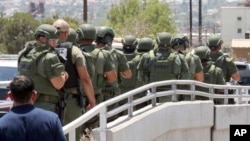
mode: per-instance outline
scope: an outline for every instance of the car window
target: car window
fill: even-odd
[[[247,66],[245,65],[236,65],[237,69],[240,70],[246,70]]]
[[[18,75],[17,68],[13,67],[5,67],[1,66],[0,69],[0,81],[12,80],[15,75],[16,77],[17,73]]]

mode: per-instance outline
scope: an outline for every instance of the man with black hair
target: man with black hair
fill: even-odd
[[[33,105],[37,97],[37,93],[35,90],[35,85],[31,78],[24,75],[21,75],[14,77],[10,84],[10,90],[8,94],[10,98],[14,101],[13,106],[9,112],[0,119],[0,140],[3,141],[29,141],[27,140],[34,141],[66,141],[66,139],[63,132],[61,123],[58,117],[55,113],[38,108]]]

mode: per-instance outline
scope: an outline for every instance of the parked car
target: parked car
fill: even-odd
[[[3,54],[5,55],[0,54],[0,100],[11,100],[9,99],[7,94],[9,90],[9,84],[10,82],[13,78],[15,76],[18,74],[17,65],[17,60],[18,56],[16,55],[11,55]],[[6,108],[4,109],[0,109],[0,117],[8,111],[8,107],[6,110]]]
[[[250,86],[250,63],[249,63],[245,61],[236,61],[234,62],[239,72],[240,76],[240,78],[239,85],[248,86]],[[244,89],[243,88],[241,92],[243,96],[244,95],[250,95],[250,91],[248,91]],[[244,98],[243,97],[242,102],[246,104],[248,103],[248,104],[250,103],[250,99],[248,98]],[[235,99],[235,102],[238,103],[238,99]],[[238,94],[238,92],[235,93]]]

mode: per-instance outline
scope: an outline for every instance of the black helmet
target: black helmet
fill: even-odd
[[[90,24],[81,24],[78,28],[76,32],[77,32],[77,40],[84,39],[88,39],[95,40],[96,36],[96,29],[94,25]]]
[[[145,38],[141,38],[138,43],[138,47],[137,51],[140,52],[146,52],[152,50],[154,47],[154,43],[152,39],[147,37],[143,37]]]
[[[215,35],[214,35],[210,37],[209,36],[208,43],[207,42],[208,46],[211,50],[216,50],[214,49],[220,48],[223,42],[223,41],[219,36]]]
[[[36,39],[40,36],[44,36],[48,39],[57,39],[59,37],[59,33],[55,27],[49,24],[43,24],[39,26],[38,26],[36,30],[35,31],[34,36]]]
[[[208,47],[204,46],[198,46],[200,47],[196,47],[194,50],[194,54],[198,56],[200,57],[198,58],[200,58],[202,62],[209,61],[211,59],[210,56],[210,49]]]
[[[171,43],[172,35],[170,33],[166,32],[161,32],[160,34],[159,32],[156,38],[156,43],[159,45],[170,45]]]
[[[98,27],[97,30],[96,34],[96,38],[95,42],[98,43],[109,44],[110,46],[112,42],[115,35],[113,29],[109,27],[105,26],[100,26],[102,27]]]
[[[171,43],[173,48],[178,47],[180,46],[178,45],[184,45],[184,47],[185,49],[189,47],[189,42],[187,36],[186,36],[182,34],[178,34],[176,35],[172,38]]]

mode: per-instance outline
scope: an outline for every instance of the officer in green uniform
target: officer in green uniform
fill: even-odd
[[[101,91],[104,87],[104,83],[107,82],[111,83],[117,80],[117,75],[115,70],[114,61],[111,56],[111,54],[107,51],[101,48],[96,48],[96,45],[92,43],[95,39],[96,35],[96,29],[93,25],[89,24],[81,24],[78,28],[76,32],[77,32],[77,41],[79,45],[78,47],[84,52],[82,53],[88,53],[93,59],[94,70],[94,74],[92,79],[92,83],[94,88],[95,94],[97,100],[97,104],[103,101],[103,96],[101,92]]]
[[[127,62],[127,60],[124,54],[120,51],[112,47],[112,43],[115,35],[113,29],[109,27],[104,26],[100,26],[102,27],[97,28],[96,38],[95,42],[96,42],[98,48],[101,48],[105,50],[109,51],[114,60],[115,68],[117,75],[117,81],[111,83],[109,82],[105,82],[105,86],[103,90],[102,88],[102,93],[104,98],[103,100],[105,101],[115,97],[121,94],[121,91],[119,86],[121,83],[122,78],[128,79],[131,78],[132,74],[132,73]],[[115,103],[117,104],[110,105],[107,110],[111,110],[120,105],[122,103]],[[110,118],[109,121],[110,121],[115,118]]]
[[[202,63],[204,74],[204,83],[212,84],[225,85],[225,81],[223,73],[221,68],[215,66],[211,60],[210,55],[210,50],[208,47],[204,46],[202,46],[195,48],[194,53],[194,54],[200,57]],[[209,92],[209,89],[207,88],[201,87],[197,87],[197,91],[198,90],[206,92]],[[213,101],[217,104],[222,104],[223,102],[222,98],[217,100],[215,100]],[[198,95],[196,99],[201,100],[208,100],[208,98],[203,97],[199,96]],[[215,90],[214,94],[219,94],[223,93],[223,90]]]
[[[236,81],[236,83],[240,81],[240,75],[236,66],[234,63],[234,62],[233,58],[229,57],[228,55],[224,54],[221,52],[221,48],[223,43],[223,41],[219,36],[215,35],[211,36],[210,36],[208,40],[208,47],[209,47],[211,51],[210,55],[213,62],[215,66],[221,68],[224,74],[224,78],[226,82],[230,82],[231,80]],[[229,99],[229,104],[235,104],[234,99]],[[233,90],[229,90],[229,94],[232,94],[233,92]]]
[[[182,34],[177,34],[177,35],[173,37],[172,42],[172,48],[177,52],[184,55],[186,60],[188,64],[191,77],[191,79],[198,81],[203,82],[204,78],[203,68],[201,62],[200,58],[197,56],[192,53],[194,52],[188,52],[188,49],[187,49],[189,46],[188,38]]]
[[[59,32],[59,43],[57,47],[56,48],[57,53],[64,58],[68,58],[65,64],[65,70],[69,73],[70,77],[69,78],[66,82],[64,86],[64,90],[66,93],[67,102],[67,106],[65,115],[65,119],[64,124],[67,124],[79,117],[83,114],[85,113],[84,108],[83,97],[85,94],[89,101],[89,105],[87,106],[87,110],[89,110],[95,106],[96,104],[96,100],[94,94],[94,90],[92,84],[92,82],[87,69],[85,57],[83,56],[82,52],[78,47],[73,45],[74,44],[70,42],[66,42],[68,38],[69,34],[69,25],[66,21],[62,19],[57,19],[53,24],[54,28],[55,26]],[[76,138],[80,140],[81,134],[80,129],[76,129]],[[82,90],[83,88],[83,92],[82,94]]]
[[[224,74],[225,81],[228,82],[230,81],[230,79],[234,80],[238,82],[240,80],[240,76],[236,66],[233,61],[233,58],[231,58],[227,55],[226,55],[221,52],[221,48],[223,43],[223,41],[219,36],[215,35],[211,36],[210,36],[208,40],[208,47],[210,48],[211,52],[210,54],[211,58],[215,65],[216,66],[222,69]]]
[[[138,65],[138,78],[144,82],[145,83],[155,82],[157,81],[183,79],[189,79],[190,77],[189,69],[186,60],[182,57],[176,52],[173,52],[171,48],[171,39],[172,37],[170,33],[164,32],[162,32],[157,35],[156,41],[158,45],[158,47],[155,51],[151,51],[147,54],[143,55]],[[170,101],[170,97],[160,97],[158,102],[163,102]],[[159,87],[158,86],[157,91],[161,91],[168,90],[171,88],[167,86],[162,86],[164,87]]]
[[[126,57],[126,58],[128,62],[129,67],[132,73],[132,75],[130,79],[123,79],[122,77],[122,83],[120,85],[121,93],[124,93],[129,91],[135,88],[135,83],[137,80],[136,73],[137,75],[136,65],[137,65],[133,60],[137,54],[136,52],[136,48],[138,43],[137,39],[132,35],[127,35],[123,37],[121,41],[123,46],[123,52]]]
[[[35,31],[34,38],[35,36],[36,41],[31,41],[26,43],[25,48],[19,52],[18,65],[18,70],[21,75],[26,75],[32,78],[35,84],[36,84],[35,88],[37,92],[37,99],[35,103],[37,107],[41,108],[55,112],[60,112],[57,105],[59,100],[59,96],[58,92],[63,86],[69,75],[65,71],[64,65],[60,61],[58,57],[54,52],[54,48],[56,47],[57,43],[58,33],[56,28],[50,25],[46,24],[41,24]]]
[[[152,38],[146,37],[142,37],[144,38],[139,39],[138,43],[138,47],[136,51],[136,55],[133,59],[128,62],[130,65],[131,67],[132,65],[134,66],[132,72],[135,72],[132,77],[131,80],[131,82],[126,85],[129,86],[130,86],[131,90],[141,86],[145,83],[143,82],[138,80],[138,72],[137,67],[142,56],[155,48],[153,47],[155,46],[153,41]],[[144,96],[147,94],[147,91],[146,91],[139,94],[134,95],[133,99],[135,100]],[[147,104],[148,106],[148,102],[144,102],[144,103],[139,104],[134,107],[135,110],[137,110],[146,106]]]

